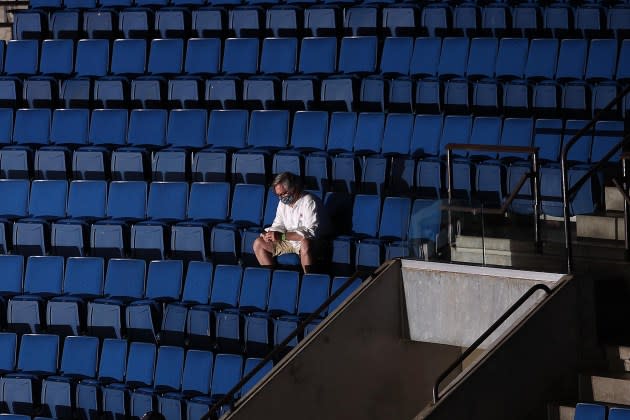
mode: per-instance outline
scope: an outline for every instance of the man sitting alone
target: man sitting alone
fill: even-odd
[[[320,199],[304,191],[301,179],[297,176],[289,172],[284,172],[277,175],[272,184],[273,189],[279,200],[275,218],[271,226],[254,241],[253,248],[254,252],[260,265],[264,267],[272,267],[274,262],[273,258],[286,253],[294,253],[299,255],[304,273],[311,272],[315,260],[314,249],[318,239],[328,233],[329,220]]]

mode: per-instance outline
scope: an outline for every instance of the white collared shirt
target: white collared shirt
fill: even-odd
[[[279,202],[277,209],[275,218],[271,226],[266,231],[289,232],[295,232],[306,238],[316,238],[321,235],[329,234],[329,221],[326,212],[322,203],[318,198],[308,193],[304,193],[293,205],[289,205]]]

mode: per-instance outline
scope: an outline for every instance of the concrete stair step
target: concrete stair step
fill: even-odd
[[[604,216],[582,215],[576,216],[576,229],[578,237],[603,239],[607,240],[622,241],[624,240],[624,229],[625,231],[623,214],[618,212],[610,212]]]
[[[616,372],[630,372],[630,346],[611,345],[606,347],[606,353],[609,366],[609,370]]]
[[[606,186],[605,189],[605,205],[607,211],[616,211],[623,212],[624,201],[623,197],[616,187],[612,186]]]
[[[598,401],[604,403],[624,405],[630,406],[630,373],[625,372],[621,373],[616,373],[606,372],[608,373],[585,375],[583,378],[583,386],[582,391],[585,395],[581,396],[586,400]]]

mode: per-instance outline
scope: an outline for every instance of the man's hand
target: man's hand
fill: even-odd
[[[279,240],[280,238],[280,232],[270,231],[269,232],[265,232],[262,236],[265,242],[275,242]]]

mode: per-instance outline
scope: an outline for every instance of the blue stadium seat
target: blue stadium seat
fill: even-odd
[[[0,285],[0,309],[2,312],[0,315],[0,324],[4,329],[6,326],[6,316],[7,300],[22,293],[23,289],[24,263],[24,257],[17,255],[0,255],[0,269],[2,269],[5,274],[2,278]]]
[[[51,113],[50,109],[20,109],[16,112],[13,130],[13,144],[4,147],[1,152],[2,160],[1,174],[6,178],[29,178],[32,172],[33,166],[33,150],[39,147],[49,144]]]
[[[125,316],[128,340],[157,342],[156,338],[160,328],[165,305],[169,302],[180,300],[183,281],[183,262],[178,260],[156,260],[150,262],[148,270],[146,287],[143,299],[132,302],[127,306]]]
[[[72,40],[64,39],[55,39],[51,40],[46,40],[42,43],[39,70],[39,75],[30,78],[24,81],[23,90],[23,96],[28,107],[56,107],[58,96],[58,84],[55,79],[57,77],[67,77],[72,73],[74,65],[74,45]]]
[[[8,107],[14,107],[21,106],[22,100],[22,82],[21,78],[33,75],[37,73],[39,60],[39,48],[37,40],[14,40],[8,42],[6,48],[6,57],[3,61],[4,72],[5,76],[0,77],[0,105]],[[16,24],[20,17],[26,16],[26,14],[16,14]],[[39,20],[39,13],[35,13],[36,18]]]
[[[599,163],[605,155],[618,143],[622,140],[624,132],[624,124],[620,121],[600,121],[595,124],[595,131],[593,134],[593,141],[590,159],[592,163]],[[609,164],[617,164],[620,159],[621,151],[617,151],[609,160]]]
[[[24,334],[21,339],[18,357],[17,372],[5,375],[2,380],[2,387],[3,403],[10,413],[17,414],[34,414],[35,409],[41,402],[41,383],[43,376],[56,374],[59,349],[59,337],[55,335],[41,334]]]
[[[66,9],[61,10],[57,9],[52,11],[49,16],[49,29],[53,39],[67,38],[73,40],[80,38],[82,34],[81,19],[81,11],[67,7]]]
[[[172,392],[180,389],[183,374],[184,360],[184,349],[181,347],[167,346],[159,346],[152,387],[141,386],[133,390],[130,395],[130,412],[133,417],[141,417],[147,412],[152,411],[157,408],[156,397],[165,392]]]
[[[444,36],[451,27],[452,19],[450,8],[446,4],[434,3],[422,9],[420,25],[427,30],[429,36],[433,37],[436,36]]]
[[[239,38],[246,37],[256,38],[262,36],[264,25],[264,10],[261,6],[256,6],[251,3],[247,6],[237,7],[228,11],[228,29],[231,36],[234,36]]]
[[[103,256],[115,256],[120,257],[124,256],[129,248],[129,224],[146,219],[147,183],[140,181],[115,181],[110,183],[106,212],[107,218],[92,224],[90,234],[90,244],[92,255]]]
[[[62,257],[44,256],[33,256],[28,258],[24,280],[24,294],[12,297],[7,306],[7,324],[11,329],[21,333],[37,333],[45,329],[45,308],[46,300],[62,293],[63,274],[64,264]]]
[[[126,110],[118,109],[100,109],[92,111],[88,140],[90,145],[78,149],[73,152],[72,163],[73,177],[76,179],[109,179],[110,175],[110,150],[116,146],[121,146],[126,143],[128,114]]]
[[[342,26],[339,8],[332,5],[323,4],[325,5],[315,5],[308,8],[304,11],[304,32],[306,36],[319,37],[335,37],[339,35],[339,30]]]
[[[245,341],[245,348],[248,355],[266,355],[270,347],[273,342],[272,337],[271,320],[279,316],[295,314],[297,304],[299,280],[299,273],[294,271],[274,270],[273,275],[267,308],[267,312],[255,312],[245,315],[245,333],[244,337]]]
[[[583,5],[575,9],[575,29],[580,32],[584,38],[590,38],[606,36],[607,34],[603,27],[606,13],[604,8],[596,4],[594,5]]]
[[[577,403],[575,410],[575,420],[605,420],[606,416],[606,407],[603,405],[597,404],[581,403]]]
[[[482,8],[481,15],[481,27],[484,34],[492,33],[496,37],[501,37],[509,34],[511,29],[511,11],[505,4],[495,3],[493,4],[489,4]]]
[[[71,257],[67,259],[63,283],[63,295],[55,297],[48,301],[46,312],[46,323],[49,332],[59,333],[61,335],[78,335],[86,328],[86,310],[87,300],[102,296],[104,275],[104,260],[97,257]]]
[[[149,152],[162,147],[166,145],[166,132],[168,116],[168,112],[163,109],[134,109],[130,114],[127,141],[127,146],[118,148],[112,153],[111,165],[112,179],[117,180],[145,180],[150,170],[149,157]]]
[[[170,238],[170,225],[185,219],[188,196],[188,184],[184,182],[153,182],[150,187],[148,199],[147,214],[148,221],[136,223],[132,226],[130,248],[133,255],[147,259],[164,259],[169,252]]]
[[[612,31],[616,38],[621,39],[627,38],[630,27],[629,19],[630,17],[630,9],[624,4],[620,4],[615,6],[610,7],[607,15],[607,28]]]
[[[469,40],[465,38],[448,37],[443,40],[438,69],[438,74],[440,78],[459,77],[464,77],[469,54]]]
[[[465,2],[453,8],[452,13],[452,33],[461,36],[473,36],[477,35],[478,29],[480,22],[480,8],[475,4]]]
[[[197,396],[192,398],[187,405],[187,418],[199,418],[209,411],[210,406],[220,398],[225,395],[240,381],[242,376],[243,362],[242,356],[230,354],[217,354],[215,360],[209,396]],[[230,409],[226,407],[222,407],[218,415],[222,415]],[[237,398],[241,395],[237,392],[235,396]]]
[[[9,108],[0,108],[0,123],[2,128],[0,131],[0,146],[4,146],[8,145],[12,142],[13,132],[13,127],[14,113],[13,109]],[[0,161],[1,159],[1,150],[0,152]],[[0,165],[1,168],[1,162]]]
[[[288,144],[289,130],[289,112],[282,110],[256,110],[251,113],[247,142],[249,149],[241,150],[232,154],[232,161],[231,170],[233,183],[255,183],[266,184],[270,177],[271,158],[269,152],[286,148]]]
[[[105,108],[122,108],[126,106],[126,102],[129,98],[128,77],[132,77],[143,75],[146,69],[146,59],[147,51],[146,41],[142,39],[116,39],[113,44],[110,70],[111,76],[100,78],[94,82],[94,100],[97,106]]]
[[[347,297],[360,287],[362,279],[356,277],[349,286],[335,299],[329,304],[328,312],[331,313],[344,302]],[[333,278],[332,282],[331,291],[331,296],[344,284],[349,280],[349,277],[338,276]]]
[[[68,185],[66,181],[54,180],[36,180],[31,184],[31,188],[28,211],[28,217],[15,222],[13,228],[13,242],[14,250],[25,255],[46,255],[46,251],[50,245],[50,223],[66,216],[66,201],[68,193]]]
[[[301,34],[303,23],[301,20],[304,16],[297,7],[289,5],[276,5],[266,10],[265,25],[267,36],[278,37],[296,37]]]
[[[118,17],[118,29],[124,38],[151,38],[153,30],[153,25],[154,21],[153,14],[148,8],[142,7],[128,7],[119,12]]]
[[[127,366],[124,383],[116,382],[107,385],[102,388],[103,410],[106,414],[113,417],[130,416],[129,397],[129,392],[141,387],[148,387],[152,385],[154,377],[156,356],[156,346],[150,343],[132,342],[129,347]]]
[[[268,361],[251,379],[244,384],[241,390],[241,395],[245,395],[260,382],[260,381],[273,367],[273,361]],[[245,364],[243,373],[243,377],[249,374],[254,368],[260,364],[264,360],[261,358],[249,357],[245,360]]]
[[[216,336],[215,323],[215,312],[229,308],[237,308],[242,282],[243,269],[239,266],[235,265],[216,265],[209,302],[208,304],[195,305],[190,308],[187,316],[186,329],[191,345],[203,345],[213,343]]]
[[[193,179],[197,181],[228,181],[230,151],[240,149],[246,147],[247,132],[249,121],[249,115],[247,111],[243,110],[213,110],[210,114],[209,124],[208,122],[207,142],[210,147],[202,150],[194,154],[192,167]]]
[[[25,11],[16,11],[14,16],[12,28],[15,40],[40,40],[48,31],[48,14],[41,10],[29,9]]]
[[[84,379],[77,384],[76,389],[76,401],[77,413],[84,418],[93,418],[99,415],[102,411],[101,387],[113,382],[123,382],[125,373],[127,360],[127,349],[128,345],[126,340],[112,339],[107,338],[103,340],[102,348],[99,359],[98,372],[96,379]]]
[[[592,112],[593,116],[599,113],[602,118],[618,119],[621,114],[620,107],[615,104],[610,110],[604,111],[603,109],[618,95],[620,86],[616,81],[603,81],[592,87],[592,98],[591,96]]]
[[[380,63],[380,72],[383,78],[380,77],[364,79],[362,83],[362,91],[364,86],[367,82],[382,84],[384,83],[383,77],[404,76],[408,75],[413,51],[414,38],[408,37],[387,37],[384,42]],[[402,82],[398,83],[394,80],[389,82],[389,93],[390,111],[403,108],[411,104],[411,90],[407,91],[408,95],[404,95],[404,88],[402,94],[398,95],[397,87],[403,84]],[[377,85],[382,91],[384,88]],[[361,106],[365,106],[364,100]]]
[[[494,77],[495,65],[499,44],[497,39],[489,38],[475,38],[471,40],[466,72],[466,76],[469,78],[473,78]]]
[[[75,405],[74,400],[76,385],[81,379],[92,378],[96,375],[98,359],[99,340],[95,337],[81,336],[68,336],[64,341],[61,363],[58,376],[49,376],[42,382],[41,399],[45,414],[60,418],[73,416]]]
[[[189,307],[195,305],[207,305],[210,294],[212,283],[213,266],[210,262],[192,261],[188,265],[181,300],[169,303],[165,306],[162,321],[160,337],[160,342],[166,344],[172,344],[181,343],[184,338],[185,326]]]
[[[553,79],[556,72],[556,65],[558,58],[558,52],[559,44],[557,39],[533,39],[530,44],[527,60],[524,73],[525,78],[534,80]]]
[[[613,407],[609,409],[608,420],[626,420],[630,418],[630,409],[617,407]]]
[[[590,43],[589,53],[586,68],[585,78],[592,81],[607,80],[613,80],[615,73],[615,65],[617,57],[617,43],[611,39],[593,39]]]
[[[146,263],[142,260],[118,259],[111,259],[108,264],[104,287],[104,297],[96,299],[88,303],[87,314],[87,325],[89,334],[100,337],[121,338],[123,331],[123,323],[124,306],[131,301],[141,299],[144,295]]]
[[[186,407],[187,398],[209,394],[212,379],[213,363],[214,361],[212,352],[191,349],[186,352],[186,358],[183,370],[180,392],[169,392],[158,396],[158,411],[168,418],[175,420],[180,420],[185,419]]]
[[[584,78],[584,72],[586,63],[588,44],[587,40],[581,39],[563,39],[560,44],[560,48],[558,56],[558,62],[555,76],[557,80],[561,81],[576,80],[580,80]]]
[[[247,267],[243,273],[242,284],[238,301],[238,308],[227,308],[215,314],[215,326],[217,346],[221,352],[240,352],[244,335],[241,324],[241,320],[244,315],[254,312],[263,312],[267,310],[268,298],[271,280],[271,270],[264,268]]]
[[[5,197],[12,197],[12,200],[3,200],[0,204],[0,251],[7,254],[12,246],[12,222],[20,218],[28,216],[28,204],[30,185],[29,180],[0,180],[0,194]]]
[[[383,29],[386,35],[399,37],[406,36],[414,36],[419,25],[419,7],[418,7],[411,3],[406,3],[404,4],[392,4],[388,5],[382,9],[382,13]]]
[[[523,77],[529,47],[527,39],[517,38],[503,38],[500,41],[496,59],[495,72],[495,76],[500,79],[511,79],[515,78],[519,79]]]
[[[379,228],[378,237],[363,239],[356,244],[356,260],[355,264],[358,270],[375,270],[384,260],[385,254],[385,250],[391,242],[400,241],[405,241],[407,237],[411,207],[411,199],[404,197],[386,197],[384,201]]]
[[[0,374],[4,375],[10,373],[14,371],[17,357],[17,334],[10,332],[2,332],[0,335]]]
[[[345,30],[345,34],[349,36],[372,36],[380,34],[380,23],[379,19],[380,15],[378,8],[371,6],[354,6],[345,10],[343,26]]]
[[[551,32],[554,38],[563,38],[573,32],[573,17],[572,8],[565,4],[556,3],[545,8],[543,12],[543,27]]]
[[[117,19],[117,13],[114,9],[108,8],[101,8],[97,10],[85,10],[82,12],[83,22],[83,32],[90,38],[110,38],[118,36],[118,28],[114,21]]]
[[[220,37],[224,37],[227,29],[227,16],[224,9],[220,8],[202,8],[192,11],[192,32],[194,36],[201,38]]]

